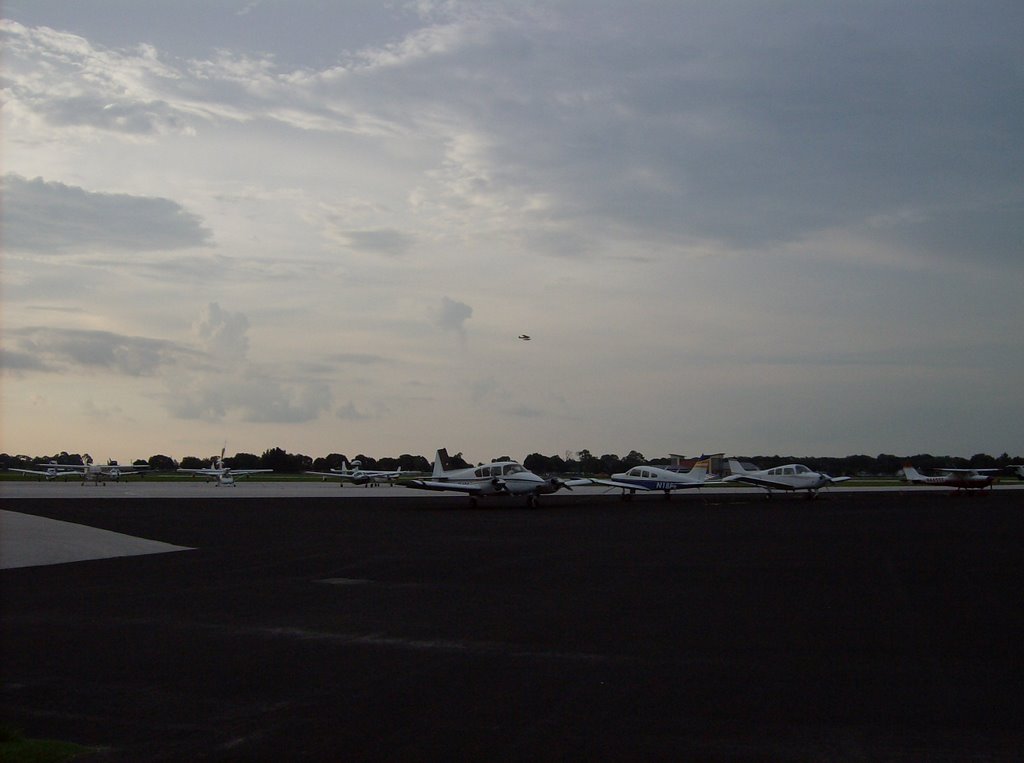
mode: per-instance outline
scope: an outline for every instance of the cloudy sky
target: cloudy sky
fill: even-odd
[[[1024,453],[1024,4],[1008,2],[729,2],[269,0],[150,2],[7,0],[2,25],[2,451],[40,455],[65,450],[118,458],[265,450],[276,446],[309,455],[431,453],[443,445],[474,460],[571,450],[808,455]]]

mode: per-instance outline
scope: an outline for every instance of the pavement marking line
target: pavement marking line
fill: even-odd
[[[92,527],[8,510],[0,510],[0,569],[6,569],[67,563],[71,562],[188,550],[193,549]]]

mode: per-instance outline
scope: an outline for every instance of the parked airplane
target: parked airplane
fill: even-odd
[[[613,474],[610,480],[592,479],[592,483],[622,488],[622,500],[630,500],[637,490],[648,491],[664,491],[665,498],[669,499],[673,490],[700,488],[704,486],[710,464],[706,459],[696,463],[689,472],[683,473],[648,465],[635,466],[625,472]]]
[[[539,495],[555,492],[563,488],[570,490],[574,487],[594,484],[591,479],[561,480],[557,478],[545,479],[526,469],[519,463],[511,461],[501,461],[479,466],[445,471],[444,465],[448,457],[446,449],[436,451],[431,479],[416,479],[403,483],[408,487],[427,490],[460,492],[469,495],[471,505],[476,506],[478,496],[491,496],[526,495],[528,507],[537,507]]]
[[[72,467],[67,465],[62,465],[52,461],[46,465],[46,470],[11,468],[10,471],[36,476],[40,479],[52,480],[62,476],[76,476],[80,473]]]
[[[108,460],[106,465],[95,464],[90,455],[84,454],[82,465],[72,465],[61,467],[65,474],[77,476],[81,479],[83,485],[87,482],[93,482],[98,485],[104,484],[108,481],[118,481],[123,477],[142,473],[142,470],[148,469],[149,465],[140,465],[129,467],[120,466],[115,460]]]
[[[339,486],[344,486],[345,482],[351,482],[358,485],[375,485],[385,482],[391,483],[403,476],[401,467],[395,471],[373,470],[362,470],[360,460],[355,460],[349,463],[343,459],[343,467],[339,469],[332,469],[328,472],[307,471],[306,474],[341,480]]]
[[[962,468],[940,468],[933,470],[939,473],[933,476],[924,475],[919,472],[908,462],[903,467],[903,472],[906,479],[913,484],[947,486],[959,489],[982,489],[992,486],[998,473],[1003,470],[995,468],[984,469]]]
[[[204,476],[213,478],[217,486],[226,485],[235,486],[235,480],[252,474],[272,472],[272,469],[257,469],[237,470],[226,467],[224,463],[224,455],[225,449],[223,447],[219,458],[213,456],[214,466],[208,468],[188,469],[178,468],[178,472]]]
[[[789,464],[765,470],[746,470],[737,459],[729,459],[730,475],[724,478],[723,482],[740,482],[765,489],[770,497],[773,490],[808,490],[807,498],[814,498],[821,488],[846,481],[850,477],[834,477],[822,472],[815,472],[800,464]]]
[[[1024,465],[1009,465],[1009,469],[1013,470],[1013,473],[1017,476],[1018,480],[1024,480]]]

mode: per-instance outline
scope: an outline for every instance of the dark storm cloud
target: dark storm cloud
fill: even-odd
[[[447,82],[453,109],[488,135],[489,187],[548,193],[554,204],[543,209],[544,220],[590,222],[597,232],[679,241],[690,237],[717,240],[734,247],[751,248],[789,241],[823,229],[850,226],[900,208],[926,213],[913,239],[923,249],[943,233],[945,212],[983,219],[1003,209],[1021,218],[1024,171],[1018,152],[1024,131],[1024,52],[1016,33],[1024,27],[1024,5],[1001,3],[983,13],[947,2],[829,4],[819,3],[674,3],[558,5],[544,25],[511,25],[408,78],[406,85],[433,92],[424,81]],[[1013,250],[1015,228],[990,230],[994,251]],[[577,241],[565,240],[566,253],[579,251]]]
[[[170,199],[119,194],[99,193],[57,182],[48,182],[40,178],[29,180],[13,173],[4,176],[4,247],[11,251],[57,254],[101,249],[129,251],[178,249],[209,244],[211,234],[202,224],[201,219]]]

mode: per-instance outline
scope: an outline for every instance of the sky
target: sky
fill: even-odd
[[[0,450],[13,454],[89,453],[101,460],[284,450],[302,454],[431,455],[441,446],[477,462],[504,455],[591,453],[792,455],[1024,453],[1024,33],[1024,4],[1011,1],[708,1],[192,0],[170,3],[99,0],[7,0],[2,7],[2,271],[0,321]]]

